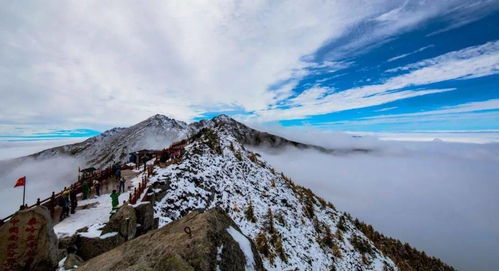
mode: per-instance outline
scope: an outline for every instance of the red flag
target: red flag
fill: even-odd
[[[20,186],[25,186],[26,180],[26,176],[24,176],[22,177],[17,180],[15,185],[14,188]]]

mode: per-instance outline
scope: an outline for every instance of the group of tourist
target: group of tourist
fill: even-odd
[[[65,187],[61,195],[58,200],[58,205],[63,209],[58,221],[61,221],[72,214],[74,214],[77,206],[78,206],[77,187],[73,184],[70,188]],[[92,186],[87,180],[84,180],[81,185],[81,199],[84,200],[88,199],[93,192],[94,197],[99,197],[101,194],[101,182],[98,180],[94,180],[91,182]],[[110,195],[112,203],[112,209],[114,210],[118,207],[119,203],[119,195],[125,192],[125,179],[119,174],[119,178],[117,184],[117,190],[113,190]],[[55,195],[53,192],[51,202],[51,206],[55,207]],[[54,210],[51,210],[52,215]],[[116,179],[118,177],[115,175]]]
[[[55,210],[59,206],[61,210],[60,216],[58,214],[59,222],[70,216],[70,214],[75,214],[79,199],[77,195],[81,192],[80,200],[85,200],[92,196],[97,197],[101,196],[102,184],[105,184],[105,191],[109,191],[109,181],[99,181],[97,178],[92,181],[88,181],[88,179],[92,179],[92,176],[86,176],[88,177],[81,182],[81,188],[80,190],[77,184],[72,184],[69,188],[65,186],[59,197],[57,197],[54,191],[49,200],[44,204],[50,211],[51,217],[56,220],[57,216]],[[116,189],[113,189],[111,194],[110,194],[112,206],[112,211],[116,210],[119,204],[119,195],[125,192],[125,186],[126,180],[121,175],[121,166],[118,164],[114,164],[111,168],[111,178],[116,181]],[[27,204],[20,205],[20,211],[28,208]],[[42,205],[40,200],[38,197],[36,205]],[[0,220],[0,224],[5,221]]]

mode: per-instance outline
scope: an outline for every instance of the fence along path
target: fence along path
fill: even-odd
[[[114,177],[112,167],[107,167],[103,169],[97,169],[92,174],[88,174],[81,178],[76,182],[71,185],[78,195],[82,192],[82,185],[84,181],[87,181],[91,190],[94,187],[93,180],[98,180],[101,184],[101,193],[108,193],[112,191],[109,187],[116,187],[118,179]],[[169,147],[159,151],[153,151],[156,156],[156,163],[166,158],[166,160],[170,160],[170,163],[177,162],[184,153],[184,147],[188,140],[183,140],[173,144]],[[64,190],[57,193],[53,192],[52,195],[42,200],[38,198],[36,203],[25,207],[25,209],[40,205],[47,207],[50,211],[55,224],[59,223],[59,216],[54,215],[55,209]],[[143,170],[147,170],[147,174],[145,174],[138,187],[135,187],[133,191],[130,190],[129,203],[133,204],[137,203],[147,186],[149,176],[152,174],[152,167],[148,167]],[[5,223],[16,213],[14,213],[0,220]],[[121,170],[132,169],[132,167],[126,166],[121,166]],[[147,200],[148,197],[146,193],[142,200]],[[139,161],[136,168],[140,165]]]
[[[95,170],[94,174],[88,174],[84,177],[81,178],[76,182],[72,184],[74,190],[75,188],[77,193],[78,194],[82,193],[82,185],[84,181],[87,181],[89,185],[89,188],[93,188],[93,180],[98,180],[101,184],[101,189],[113,183],[114,185],[117,184],[117,179],[113,177],[112,167],[107,167],[107,168]],[[58,217],[54,217],[54,209],[58,204],[61,196],[64,190],[57,193],[53,192],[52,195],[42,200],[38,198],[36,203],[23,207],[26,209],[41,205],[47,207],[51,212],[52,217],[57,224],[58,220]],[[3,222],[7,222],[16,212],[2,219]],[[122,167],[123,170],[129,167]]]

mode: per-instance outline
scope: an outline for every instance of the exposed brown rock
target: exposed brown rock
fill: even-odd
[[[198,270],[203,271],[216,270],[217,266],[222,270],[245,270],[246,258],[238,244],[226,230],[229,226],[239,231],[237,225],[219,208],[215,208],[202,213],[194,211],[182,218],[160,229],[152,231],[90,260],[77,270],[110,270],[148,270],[153,271],[158,270]],[[260,259],[252,242],[248,239],[251,243],[256,270],[264,270]],[[186,234],[186,227],[189,227],[191,234]]]
[[[127,240],[134,238],[137,230],[137,220],[136,213],[133,207],[125,203],[122,207],[120,207],[116,213],[112,215],[109,221],[102,230],[103,234],[111,232],[118,232],[121,236]]]
[[[77,247],[77,251],[76,254],[80,256],[84,260],[88,260],[104,253],[124,243],[125,239],[119,234],[114,234],[109,237],[105,238],[99,237],[91,238],[80,235],[78,235],[75,243]]]
[[[63,267],[66,269],[72,269],[77,268],[77,267],[82,265],[83,263],[83,259],[82,259],[78,256],[72,253],[70,254],[68,254],[65,261],[64,262]]]
[[[151,203],[149,202],[144,202],[134,207],[136,214],[137,220],[137,224],[141,225],[137,228],[137,235],[141,235],[148,232],[149,231],[158,227],[155,223],[154,214],[154,209]]]
[[[9,270],[38,270],[42,271],[49,270],[54,270],[58,263],[58,241],[53,229],[52,219],[47,208],[42,206],[39,206],[29,209],[17,212],[9,221],[0,227],[0,271]]]

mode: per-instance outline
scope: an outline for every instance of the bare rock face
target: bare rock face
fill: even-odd
[[[171,223],[166,226],[143,235],[90,260],[77,270],[92,270],[152,270],[199,270],[203,271],[214,270],[244,270],[248,269],[263,270],[262,262],[251,240],[242,234],[236,224],[219,208],[214,208],[203,213],[194,211],[180,219]]]
[[[43,271],[56,269],[58,262],[58,241],[53,229],[52,221],[50,217],[50,213],[46,207],[40,206],[17,212],[8,222],[0,227],[0,271],[15,270],[38,270]]]
[[[137,218],[135,210],[133,207],[125,203],[122,207],[120,207],[116,213],[112,215],[109,221],[105,226],[102,231],[103,234],[113,232],[118,232],[121,236],[127,240],[134,238],[136,234],[137,230]]]
[[[137,224],[141,225],[137,228],[137,235],[141,235],[146,233],[151,230],[157,228],[154,217],[154,209],[151,203],[149,202],[144,202],[134,207],[136,214],[137,220]]]
[[[63,267],[68,270],[70,269],[74,269],[83,264],[83,260],[78,256],[72,253],[70,254],[68,254],[65,261],[64,262]]]
[[[84,260],[88,260],[104,253],[124,243],[125,239],[119,234],[115,232],[116,233],[109,233],[105,235],[98,237],[91,238],[80,235],[78,235],[75,243],[77,248],[76,254]]]

